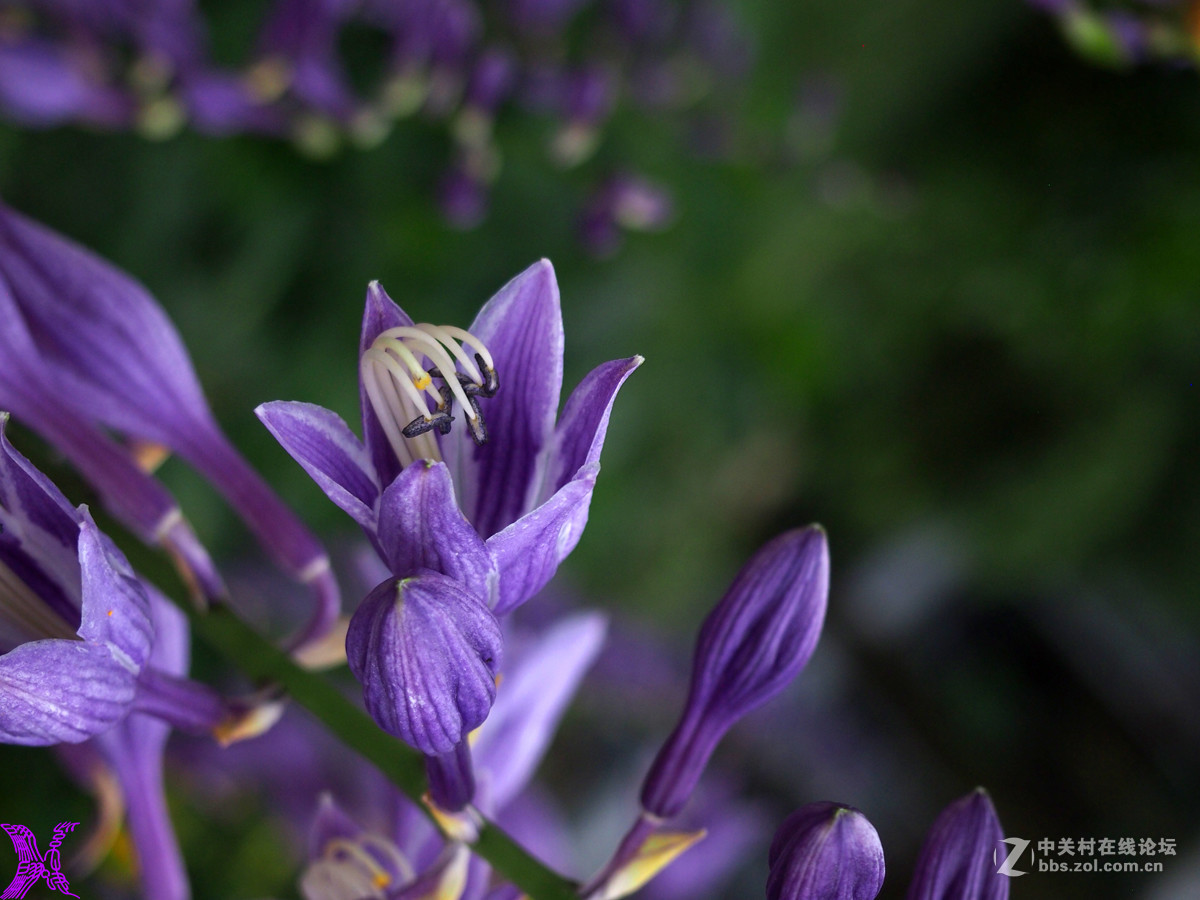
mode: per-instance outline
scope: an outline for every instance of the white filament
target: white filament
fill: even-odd
[[[402,882],[406,883],[414,877],[414,870],[409,860],[391,841],[380,835],[364,833],[355,840],[336,838],[325,844],[321,857],[307,868],[301,880],[300,889],[306,900],[383,900],[387,895],[386,890],[393,882],[393,877],[368,850],[374,850],[391,863]]]
[[[486,346],[467,331],[453,326],[438,326],[424,323],[411,326],[398,326],[381,332],[359,360],[362,382],[370,403],[401,466],[406,467],[417,459],[442,460],[434,429],[412,438],[405,437],[402,430],[420,417],[428,423],[446,407],[440,392],[433,384],[428,368],[436,368],[466,418],[473,423],[478,418],[471,401],[456,376],[458,371],[480,388],[484,387],[487,379],[474,360],[460,345],[465,344],[478,354],[488,370],[494,370],[494,361]]]

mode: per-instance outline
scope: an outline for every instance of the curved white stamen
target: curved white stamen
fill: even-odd
[[[476,384],[482,386],[484,381],[482,374],[472,357],[464,351],[455,340],[455,333],[467,336],[472,344],[482,346],[480,342],[463,329],[459,329],[453,326],[439,326],[423,323],[417,327],[425,330],[449,349],[461,363],[467,374]]]
[[[455,326],[442,326],[443,330],[460,341],[472,347],[482,357],[487,368],[495,370],[494,361],[487,347],[476,337],[467,331]]]
[[[364,833],[354,839],[336,838],[329,840],[322,849],[322,857],[309,866],[301,880],[301,890],[307,900],[362,900],[368,898],[381,900],[386,897],[386,889],[397,881],[404,883],[411,881],[415,874],[414,868],[406,856],[388,839],[378,834]],[[392,865],[392,872],[385,867]]]
[[[360,368],[361,379],[371,405],[386,436],[402,467],[409,465],[413,460],[404,437],[396,421],[403,415],[402,410],[396,410],[393,405],[399,403],[398,398],[394,398],[392,392],[385,393],[378,382],[375,363],[364,355]]]
[[[388,337],[388,347],[394,342],[399,343],[399,339],[407,339],[419,342],[421,346],[412,348],[425,354],[445,376],[443,379],[468,417],[473,420],[476,416],[464,392],[453,374],[456,370],[454,360],[450,357],[429,330],[437,327],[422,324],[414,327],[396,327],[383,332],[372,346],[376,346],[383,337]],[[447,344],[461,360],[464,356],[460,348],[452,340]],[[475,371],[475,366],[471,363],[471,369]],[[477,383],[482,384],[481,380],[476,379]]]
[[[479,339],[459,327],[422,324],[399,326],[381,331],[359,360],[364,391],[402,468],[421,458],[441,461],[441,456],[435,432],[446,426],[447,403],[457,402],[476,437],[484,432],[474,398],[469,392],[472,383],[480,389],[495,385],[494,364],[491,354]],[[410,438],[404,435],[405,428],[420,419],[432,428]],[[486,375],[460,342],[476,353],[483,364]],[[434,385],[430,369],[436,370],[443,387]],[[438,413],[444,417],[435,424]]]
[[[373,849],[387,857],[394,865],[401,881],[406,882],[412,880],[416,875],[415,869],[405,854],[391,841],[384,836],[368,832],[359,836],[359,843],[366,848]]]

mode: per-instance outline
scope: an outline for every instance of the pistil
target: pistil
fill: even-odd
[[[419,325],[394,327],[380,333],[359,361],[362,382],[372,407],[402,468],[419,459],[442,460],[435,433],[449,434],[454,418],[452,413],[455,402],[460,405],[475,443],[482,444],[487,441],[487,430],[478,403],[478,397],[491,398],[499,388],[493,358],[485,345],[469,332],[453,326]]]

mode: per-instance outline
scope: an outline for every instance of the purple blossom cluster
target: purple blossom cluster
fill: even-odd
[[[263,423],[333,502],[362,529],[375,574],[344,614],[325,551],[224,438],[209,411],[176,331],[144,288],[100,259],[8,208],[0,211],[0,405],[64,453],[111,512],[137,536],[170,552],[202,603],[223,604],[228,594],[218,570],[147,462],[172,449],[222,492],[280,566],[315,594],[307,622],[284,646],[299,664],[347,662],[373,723],[423,756],[428,788],[422,809],[359,761],[341,769],[341,798],[306,771],[308,758],[330,738],[282,721],[278,687],[232,697],[188,678],[188,621],[97,526],[87,506],[76,506],[7,439],[8,412],[0,414],[0,741],[54,747],[82,782],[119,795],[109,814],[126,813],[145,897],[185,900],[191,892],[163,793],[163,749],[171,729],[259,747],[253,777],[280,779],[292,804],[302,792],[315,813],[299,889],[307,900],[514,898],[538,892],[492,868],[472,849],[495,822],[507,828],[539,859],[561,859],[562,825],[539,804],[532,780],[562,717],[605,639],[606,618],[595,612],[572,612],[532,630],[513,621],[513,613],[542,590],[582,537],[617,394],[643,359],[636,355],[599,364],[585,376],[560,408],[565,340],[557,281],[549,261],[535,263],[499,289],[467,328],[416,322],[375,283],[368,286],[358,351],[362,437],[334,412],[311,404],[276,400],[257,409]],[[639,811],[607,860],[591,878],[567,881],[579,900],[615,900],[636,891],[706,835],[685,821],[711,757],[727,731],[794,681],[817,649],[829,596],[830,562],[826,532],[812,525],[784,532],[753,554],[698,630],[687,701],[641,782]],[[873,899],[884,880],[884,856],[877,834],[861,811],[818,802],[793,813],[781,826],[770,851],[769,900]],[[979,789],[948,808],[933,826],[908,894],[915,900],[1004,898],[1008,888],[992,859],[1001,829],[987,795]],[[734,817],[717,804],[710,823],[716,835]]]
[[[591,159],[615,110],[626,104],[658,118],[667,113],[687,114],[740,79],[749,64],[748,44],[730,12],[716,0],[484,0],[274,0],[251,43],[235,65],[213,60],[209,23],[193,0],[77,0],[67,3],[29,1],[0,5],[0,114],[27,128],[79,123],[106,129],[135,129],[151,137],[168,137],[186,126],[211,137],[242,133],[291,140],[311,155],[328,156],[345,143],[374,147],[401,119],[416,114],[445,126],[452,146],[437,194],[443,214],[452,225],[469,228],[482,220],[503,159],[495,128],[498,118],[514,110],[547,122],[546,150],[554,163],[568,169]],[[583,203],[581,234],[588,247],[606,253],[621,230],[662,228],[671,220],[662,188],[637,175],[618,171],[593,175],[593,197]]]
[[[1032,6],[1055,19],[1064,37],[1076,52],[1099,65],[1123,67],[1158,62],[1195,66],[1200,40],[1200,20],[1197,16],[1195,4],[1178,0],[1152,0],[1148,2],[1098,3],[1087,0],[1028,0]]]

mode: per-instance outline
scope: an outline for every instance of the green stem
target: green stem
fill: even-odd
[[[189,611],[193,631],[214,649],[232,659],[250,678],[273,681],[283,686],[293,699],[321,721],[332,734],[378,768],[394,784],[419,805],[425,790],[424,763],[419,754],[379,729],[369,715],[347,700],[325,676],[303,669],[224,607],[214,607],[204,615]],[[574,884],[543,865],[496,825],[488,822],[471,849],[533,900],[578,900]]]

